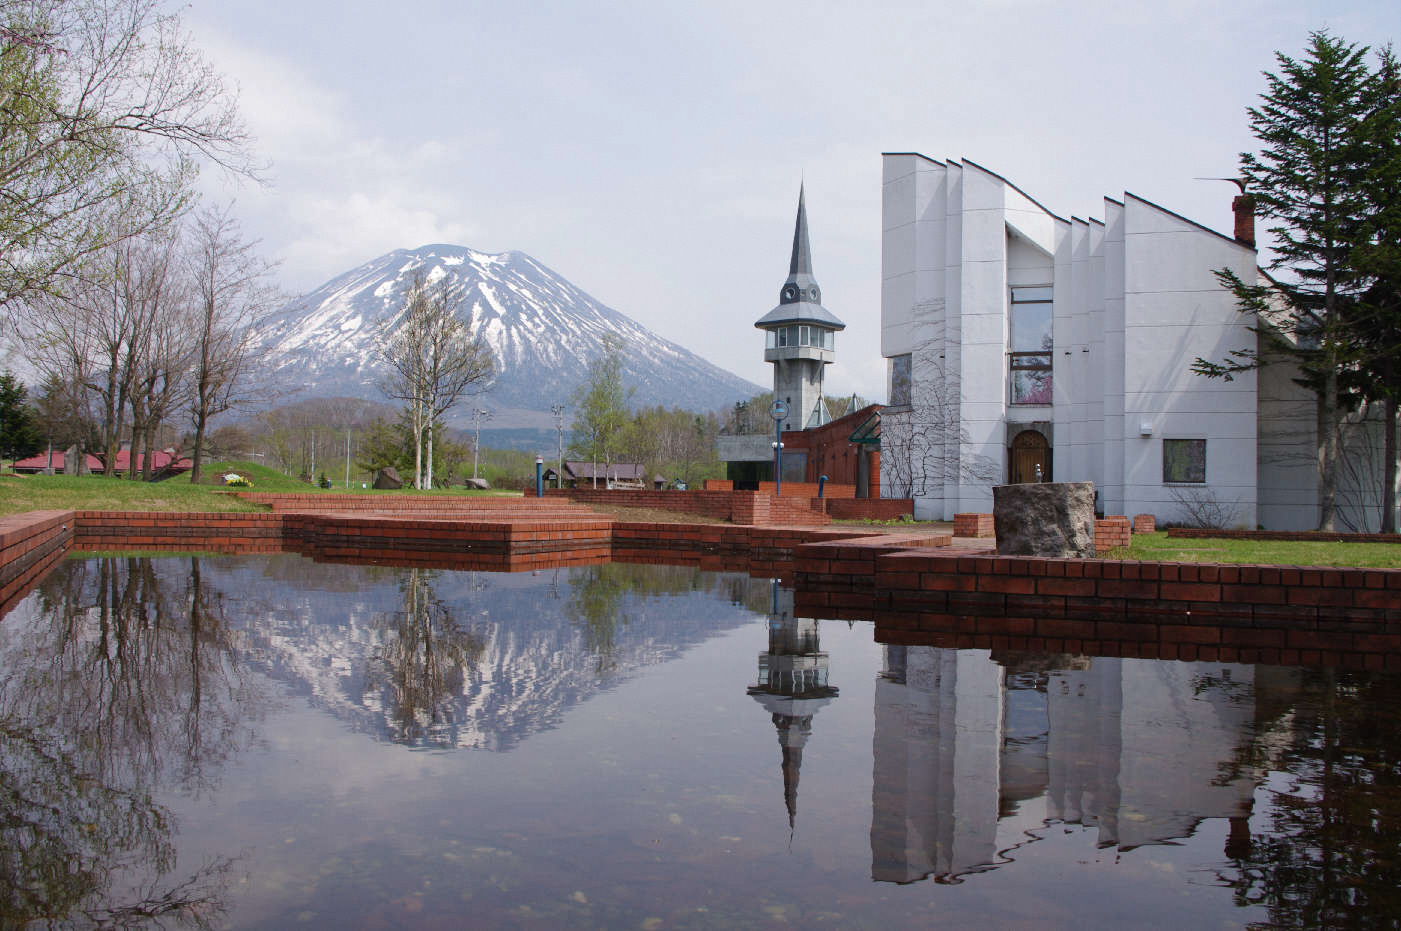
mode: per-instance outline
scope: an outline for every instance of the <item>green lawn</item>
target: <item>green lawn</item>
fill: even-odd
[[[254,491],[294,493],[317,493],[321,490],[268,468],[247,462],[215,462],[203,467],[204,484],[192,485],[186,475],[152,483],[94,476],[0,476],[0,515],[52,509],[184,511],[259,511],[267,508],[240,500],[223,487],[222,476],[232,471],[251,479]],[[363,491],[356,484],[348,491],[372,495],[402,493],[433,495],[487,495],[504,493],[469,491],[459,488],[421,492],[410,489],[398,492]],[[323,493],[347,493],[344,487],[334,486]]]
[[[1401,544],[1297,541],[1250,541],[1246,540],[1170,538],[1164,530],[1150,534],[1134,534],[1130,548],[1113,550],[1103,555],[1107,558],[1178,562],[1253,563],[1260,564],[1401,568]]]

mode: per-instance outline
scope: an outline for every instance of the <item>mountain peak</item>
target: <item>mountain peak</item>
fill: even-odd
[[[379,370],[374,351],[375,341],[401,313],[416,273],[423,272],[431,282],[451,275],[463,296],[457,312],[475,333],[487,339],[502,370],[485,401],[494,407],[544,412],[567,399],[583,379],[588,362],[602,351],[605,334],[621,337],[625,352],[624,382],[635,390],[634,403],[708,410],[727,406],[763,390],[644,328],[634,320],[601,303],[525,252],[485,253],[457,244],[431,243],[411,249],[396,249],[337,276],[308,294],[290,302],[268,320],[257,339],[268,361],[270,383],[309,397],[338,395],[380,400]]]

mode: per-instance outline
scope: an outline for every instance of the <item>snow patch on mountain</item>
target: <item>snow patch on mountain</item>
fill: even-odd
[[[261,327],[258,342],[271,384],[302,397],[335,395],[383,399],[377,387],[381,374],[374,348],[401,318],[412,283],[420,275],[430,283],[449,275],[462,292],[461,318],[493,348],[502,369],[488,396],[493,407],[543,411],[567,399],[584,377],[588,362],[602,352],[604,336],[614,333],[624,341],[625,383],[634,389],[633,403],[707,410],[724,407],[759,392],[763,388],[714,365],[603,304],[523,252],[488,254],[457,245],[434,244],[390,253],[352,269],[282,308]]]

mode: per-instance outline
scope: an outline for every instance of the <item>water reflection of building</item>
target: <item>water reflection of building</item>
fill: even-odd
[[[991,662],[986,652],[891,646],[886,648],[886,664],[875,693],[873,817],[871,832],[873,880],[907,883],[930,875],[957,875],[994,861],[1003,707],[1002,668]]]
[[[1257,686],[1254,667],[1233,664],[1164,662],[1097,657],[993,656],[985,651],[886,646],[884,670],[875,695],[874,784],[871,838],[873,879],[904,883],[931,876],[948,877],[989,867],[999,860],[999,833],[1034,839],[1036,829],[1048,822],[1076,823],[1097,829],[1099,845],[1124,849],[1191,836],[1203,818],[1231,819],[1229,846],[1248,843],[1247,818],[1263,771],[1246,753],[1255,733]]]
[[[780,587],[778,580],[773,580],[771,608],[768,623],[768,650],[758,656],[758,682],[747,690],[771,715],[781,749],[785,804],[791,832],[796,822],[798,788],[804,747],[812,731],[812,723],[816,712],[837,696],[839,690],[828,683],[829,655],[820,651],[818,621],[811,618],[795,618],[793,614],[793,591]]]

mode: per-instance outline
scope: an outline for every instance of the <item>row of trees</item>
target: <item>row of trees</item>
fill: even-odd
[[[149,464],[159,427],[173,420],[187,422],[193,434],[192,481],[199,481],[211,419],[247,400],[242,393],[252,361],[249,350],[255,322],[279,300],[271,281],[272,266],[261,259],[227,210],[204,210],[161,229],[113,243],[72,266],[73,274],[11,310],[17,341],[45,379],[43,398],[66,415],[45,425],[50,438],[98,452],[107,475],[115,474],[116,454],[123,442],[131,444],[130,477],[138,477],[137,461]]]
[[[269,272],[227,209],[195,212],[194,182],[202,163],[253,179],[259,174],[232,89],[192,45],[177,16],[162,13],[158,0],[0,0],[0,324],[44,380],[41,400],[64,416],[44,428],[100,453],[110,475],[120,443],[129,438],[136,453],[149,449],[160,426],[173,418],[190,424],[197,481],[210,419],[238,402],[251,323],[274,299]]]
[[[1278,72],[1266,73],[1267,91],[1249,112],[1251,129],[1261,151],[1241,154],[1241,180],[1259,215],[1271,221],[1271,257],[1264,267],[1273,277],[1264,284],[1243,281],[1226,269],[1217,274],[1234,293],[1241,309],[1257,318],[1260,350],[1239,352],[1225,360],[1196,359],[1194,372],[1226,380],[1279,356],[1297,365],[1300,383],[1316,395],[1320,506],[1319,529],[1334,530],[1342,464],[1342,429],[1347,418],[1368,404],[1383,406],[1384,463],[1382,531],[1395,531],[1397,460],[1396,437],[1397,403],[1401,396],[1401,64],[1389,47],[1375,52],[1322,31],[1314,32],[1303,59],[1277,54]]]

